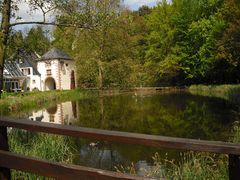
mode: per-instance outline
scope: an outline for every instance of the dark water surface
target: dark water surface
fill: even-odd
[[[185,92],[177,93],[157,93],[151,94],[141,93],[137,93],[107,96],[84,99],[76,102],[70,102],[62,103],[50,108],[28,113],[28,117],[32,120],[77,126],[104,129],[131,132],[165,136],[200,139],[228,141],[230,139],[233,123],[239,119],[238,108],[224,100],[216,98],[212,98],[192,95]],[[141,168],[147,168],[152,162],[152,157],[156,151],[164,158],[166,153],[168,153],[168,157],[177,159],[179,154],[174,151],[170,151],[161,149],[133,145],[104,142],[82,139],[76,139],[75,142],[77,149],[75,160],[76,164],[104,169],[109,169],[114,170],[116,166],[122,165],[127,166],[133,162],[138,169],[140,174]]]

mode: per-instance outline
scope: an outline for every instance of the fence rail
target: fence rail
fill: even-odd
[[[84,179],[88,180],[91,179],[106,180],[104,179],[112,180],[116,179],[129,180],[137,180],[142,178],[134,176],[133,176],[120,173],[111,172],[111,171],[100,170],[92,168],[85,167],[73,165],[58,163],[42,160],[35,158],[27,157],[22,155],[18,155],[10,152],[2,151],[0,149],[0,165],[5,167],[6,168],[14,169],[24,171],[35,173],[47,177],[67,180],[65,179],[71,180]]]
[[[22,129],[34,132],[42,132],[46,133],[86,138],[98,140],[102,140],[132,144],[136,144],[155,147],[173,149],[182,150],[186,150],[217,153],[229,155],[229,178],[232,180],[239,179],[240,175],[240,145],[231,143],[215,141],[194,140],[194,139],[177,138],[160,136],[133,133],[123,132],[86,128],[60,125],[48,123],[34,122],[29,120],[23,119],[13,119],[2,117],[0,119],[0,127],[10,127]],[[0,143],[0,150],[5,150],[5,152],[0,151],[0,157],[1,159],[5,157],[5,160],[11,159],[13,162],[17,155],[6,153],[7,148],[4,149],[4,145],[1,146],[1,142]],[[109,179],[116,178],[114,179],[125,178],[139,178],[141,177],[125,176],[113,173],[112,176],[103,176],[105,179]],[[9,166],[12,164],[4,164],[3,160],[0,160],[0,167],[16,169],[18,168],[15,166]],[[47,167],[46,162],[40,161],[36,161],[39,163],[39,167]],[[64,166],[55,163],[55,167],[60,169]],[[102,177],[96,172],[100,172],[100,170],[94,170],[96,176]],[[29,164],[36,162],[29,158]],[[80,169],[76,170],[76,168],[73,172],[77,171],[84,174]],[[33,172],[39,173],[35,168]],[[88,172],[85,172],[85,175],[88,176]],[[67,168],[73,167],[75,168],[76,166],[70,166]],[[2,137],[6,135],[6,131],[5,134],[3,133]],[[101,171],[106,173],[108,175],[109,172]],[[38,167],[38,164],[35,164],[36,168]],[[21,169],[26,171],[28,169]],[[39,174],[45,176],[45,174]],[[5,145],[6,147],[6,140]]]

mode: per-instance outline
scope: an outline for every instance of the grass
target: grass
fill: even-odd
[[[24,155],[32,157],[35,157],[56,162],[72,163],[74,157],[74,153],[76,152],[73,141],[69,138],[64,136],[50,135],[42,133],[33,133],[22,130],[12,129],[11,130],[8,135],[9,139],[9,143],[10,151],[13,152]],[[13,170],[12,169],[11,175],[12,179],[30,179],[34,180],[35,179],[43,180],[47,179],[34,174]]]
[[[216,97],[222,98],[236,104],[240,104],[240,85],[193,85],[189,87],[189,90],[192,94],[205,96]]]
[[[75,151],[73,140],[65,136],[50,135],[42,133],[33,133],[22,130],[12,129],[8,132],[8,134],[10,151],[20,154],[32,157],[35,157],[56,162],[72,163],[74,156]],[[11,112],[11,115],[19,111],[28,111],[58,103],[59,102],[75,100],[97,95],[97,91],[72,90],[70,91],[57,91],[39,92],[17,93],[4,93],[0,102],[0,110],[3,115],[9,115]],[[20,171],[12,170],[11,175],[13,179],[36,179],[43,180],[48,179],[34,174],[22,172]]]
[[[228,159],[226,155],[219,155],[207,153],[186,152],[181,154],[181,158],[179,162],[174,162],[174,160],[165,159],[161,159],[161,157],[156,153],[154,157],[153,158],[154,162],[154,166],[147,171],[146,172],[145,176],[150,177],[158,178],[173,179],[195,180],[218,179],[222,179],[220,180],[228,179],[228,170],[227,159]]]
[[[228,174],[228,156],[223,154],[219,155],[219,154],[199,152],[185,152],[180,154],[180,161],[171,160],[167,157],[161,157],[157,152],[153,158],[154,165],[150,168],[145,170],[144,176],[147,177],[160,179],[179,180],[197,180],[216,179],[227,180],[229,179]],[[240,143],[240,122],[238,121],[233,124],[232,135],[229,140],[229,142]],[[121,167],[115,167],[118,172],[128,173],[136,175],[137,169],[133,163],[128,167],[119,166]]]

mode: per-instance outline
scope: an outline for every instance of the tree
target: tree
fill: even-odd
[[[208,75],[212,78],[210,79],[214,79],[216,83],[239,83],[240,79],[239,69],[240,67],[240,30],[239,32],[240,26],[240,2],[237,0],[229,0],[224,3],[223,7],[220,11],[220,15],[222,19],[225,23],[225,27],[222,34],[221,35],[217,42],[217,49],[216,58],[217,58],[216,62],[212,71],[213,72]]]
[[[72,28],[58,28],[54,31],[54,35],[55,39],[53,45],[59,47],[63,47],[66,52],[70,52],[77,60],[77,64],[84,69],[83,65],[89,66],[94,64],[98,70],[98,77],[96,82],[98,83],[97,88],[102,89],[104,85],[104,63],[111,61],[115,57],[119,51],[119,47],[115,49],[116,45],[116,38],[120,35],[113,31],[117,30],[112,27],[115,26],[117,19],[121,11],[120,0],[104,0],[100,1],[90,0],[85,3],[88,3],[88,9],[83,9],[83,11],[88,11],[91,17],[83,17],[97,25],[90,30],[84,29],[81,30]],[[82,77],[89,77],[89,80],[80,80],[86,84],[90,83],[92,87],[92,83],[96,83],[93,77],[90,78],[88,75],[84,76],[79,75]],[[92,66],[90,72],[95,75],[96,68]],[[62,18],[61,21],[67,21],[68,18]],[[73,10],[74,11],[78,11],[77,9]],[[66,40],[64,44],[62,42]],[[89,62],[84,62],[84,60],[87,61]]]
[[[24,38],[22,31],[12,31],[10,35],[9,36],[8,44],[7,53],[7,57],[11,56],[13,54],[19,49],[21,49],[25,47]]]
[[[21,17],[15,17],[15,11],[18,9],[19,1],[7,0],[1,0],[0,5],[1,9],[0,10],[2,19],[0,29],[0,94],[3,87],[3,78],[4,60],[7,56],[7,48],[9,35],[11,28],[18,25],[31,24],[47,25],[62,26],[66,26],[80,28],[91,28],[91,27],[95,21],[91,21],[91,17],[88,11],[80,11],[89,8],[89,0],[28,0],[26,1],[29,5],[33,11],[38,9],[42,11],[43,15],[43,21],[37,22],[18,22],[17,20]],[[57,13],[57,21],[53,22],[46,22],[46,14],[56,9],[55,13]],[[79,11],[73,13],[71,10],[72,7],[81,7]],[[58,17],[63,17],[61,18],[67,17],[69,21],[60,21]],[[14,23],[13,20],[16,20]]]
[[[18,22],[13,20],[19,20],[19,17],[15,17],[15,11],[18,9],[19,1],[7,0],[1,0],[0,3],[1,22],[0,29],[0,93],[2,92],[3,86],[3,81],[4,61],[7,56],[7,48],[10,32],[12,27],[19,25],[30,24],[52,25],[61,26],[69,26],[81,28],[90,28],[90,27],[94,21],[86,21],[91,19],[90,15],[85,13],[86,11],[80,11],[73,13],[70,8],[73,4],[78,7],[83,7],[82,8],[88,9],[88,2],[91,0],[25,0],[33,10],[40,9],[43,14],[43,21],[39,22]],[[46,14],[51,11],[55,9],[59,11],[59,17],[68,17],[68,21],[64,23],[60,21],[52,22],[46,22]],[[0,127],[0,139],[2,143],[0,149],[3,150],[8,150],[8,144],[3,142],[7,142],[7,127]],[[10,179],[10,171],[4,168],[0,168],[0,179]]]
[[[173,55],[174,51],[176,28],[175,30],[175,25],[173,21],[173,18],[176,12],[176,8],[165,0],[159,3],[157,7],[153,9],[151,14],[147,18],[147,25],[151,31],[147,37],[147,46],[146,57],[145,55],[146,61],[145,65],[150,73],[151,72],[150,76],[152,76],[153,82],[154,85],[158,84],[161,80],[161,84],[163,84],[163,78],[168,77],[172,77],[176,75],[179,69],[178,62],[178,58]]]
[[[24,41],[25,45],[25,49],[31,51],[36,51],[38,54],[43,55],[49,49],[50,45],[50,41],[47,37],[45,33],[42,28],[42,27],[39,26],[35,28],[34,27],[30,29],[30,30],[27,35]]]
[[[181,70],[184,74],[185,82],[190,83],[201,83],[205,82],[207,75],[215,61],[216,43],[217,39],[221,33],[224,26],[224,22],[218,17],[218,12],[222,5],[223,1],[213,0],[214,1],[206,0],[201,0],[197,1],[189,0],[177,0],[176,3],[176,8],[177,10],[174,19],[174,24],[176,24],[176,32],[175,37],[177,41],[175,44],[177,50],[174,54],[179,58],[179,62]]]

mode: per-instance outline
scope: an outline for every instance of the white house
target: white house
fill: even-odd
[[[10,59],[6,60],[4,72],[4,76],[5,86],[7,90],[14,91],[22,89],[31,91],[34,90],[46,91],[51,90],[66,90],[75,89],[76,85],[75,76],[76,78],[75,71],[75,64],[72,58],[68,55],[57,48],[53,48],[48,52],[41,57],[33,51],[28,52],[24,50],[18,50]]]
[[[8,60],[5,60],[3,76],[4,86],[4,90],[9,91],[20,91],[21,89],[21,85],[25,79],[26,78],[21,71],[18,66],[16,62],[10,59],[6,59]]]
[[[18,66],[25,77],[25,79],[23,82],[22,86],[25,91],[28,90],[32,91],[36,89],[36,90],[40,90],[41,86],[41,75],[39,71],[37,69],[37,59],[41,57],[36,53],[32,51],[18,50],[18,51],[15,55],[15,59],[18,65]]]
[[[37,67],[38,72],[40,72],[41,76],[41,86],[40,90],[44,91],[57,89],[58,90],[66,90],[75,89],[76,85],[75,76],[76,78],[75,71],[75,64],[72,58],[71,58],[65,53],[56,48],[54,48],[45,54],[38,60]]]

